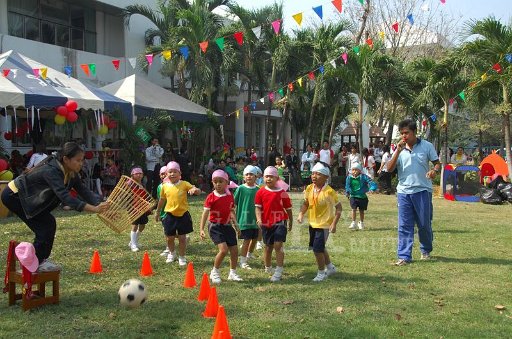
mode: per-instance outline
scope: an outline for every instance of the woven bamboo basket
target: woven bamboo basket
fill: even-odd
[[[132,223],[145,213],[151,210],[155,206],[155,201],[142,185],[138,184],[129,177],[123,175],[106,201],[110,202],[110,207],[107,211],[97,214],[100,219],[109,227],[116,232],[120,233],[131,228]]]

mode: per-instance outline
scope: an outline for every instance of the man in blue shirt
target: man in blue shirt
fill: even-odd
[[[398,202],[398,260],[394,265],[401,266],[408,264],[412,259],[412,251],[414,240],[414,225],[417,225],[420,245],[421,259],[425,260],[430,259],[430,253],[433,249],[432,214],[433,210],[432,201],[432,180],[440,170],[440,166],[437,153],[431,143],[416,136],[417,126],[413,120],[407,119],[399,122],[399,130],[401,137],[396,150],[387,167],[390,172],[397,168],[398,172],[397,198]],[[430,161],[434,166],[432,171],[429,166]]]

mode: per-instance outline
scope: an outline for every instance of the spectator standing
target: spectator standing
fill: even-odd
[[[307,144],[306,149],[301,158],[301,169],[303,172],[305,163],[309,163],[308,171],[313,167],[316,159],[316,155],[313,151],[313,149],[312,144]]]
[[[158,138],[153,138],[149,147],[146,148],[145,153],[147,175],[146,190],[151,193],[153,197],[156,197],[156,191],[159,181],[159,171],[161,159],[164,153],[164,149],[160,146]]]

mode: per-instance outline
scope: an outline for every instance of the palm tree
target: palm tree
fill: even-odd
[[[492,16],[479,21],[471,21],[466,25],[467,35],[477,34],[480,38],[471,42],[467,42],[461,47],[467,59],[478,59],[486,62],[488,69],[499,63],[502,71],[486,71],[487,79],[477,83],[476,88],[490,86],[497,83],[501,89],[501,104],[497,106],[496,112],[502,116],[507,161],[509,177],[512,181],[512,158],[511,149],[510,116],[512,109],[510,87],[510,78],[512,74],[512,66],[503,60],[503,56],[512,52],[512,26],[503,24]]]

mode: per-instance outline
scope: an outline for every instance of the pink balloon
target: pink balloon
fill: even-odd
[[[66,117],[67,121],[71,122],[72,123],[77,121],[78,117],[77,113],[73,111],[69,111],[71,112],[68,112]]]
[[[57,114],[62,116],[66,117],[68,113],[68,111],[66,107],[67,106],[58,106],[56,110]]]
[[[73,112],[77,109],[78,105],[76,101],[70,100],[68,100],[65,105],[65,108],[66,106],[68,112]]]
[[[0,171],[3,171],[9,168],[9,165],[7,161],[3,159],[0,159]]]
[[[7,140],[12,140],[12,132],[5,132],[4,134],[4,138]]]
[[[111,120],[108,125],[109,130],[110,129],[113,129],[117,127],[117,121],[113,120]]]

